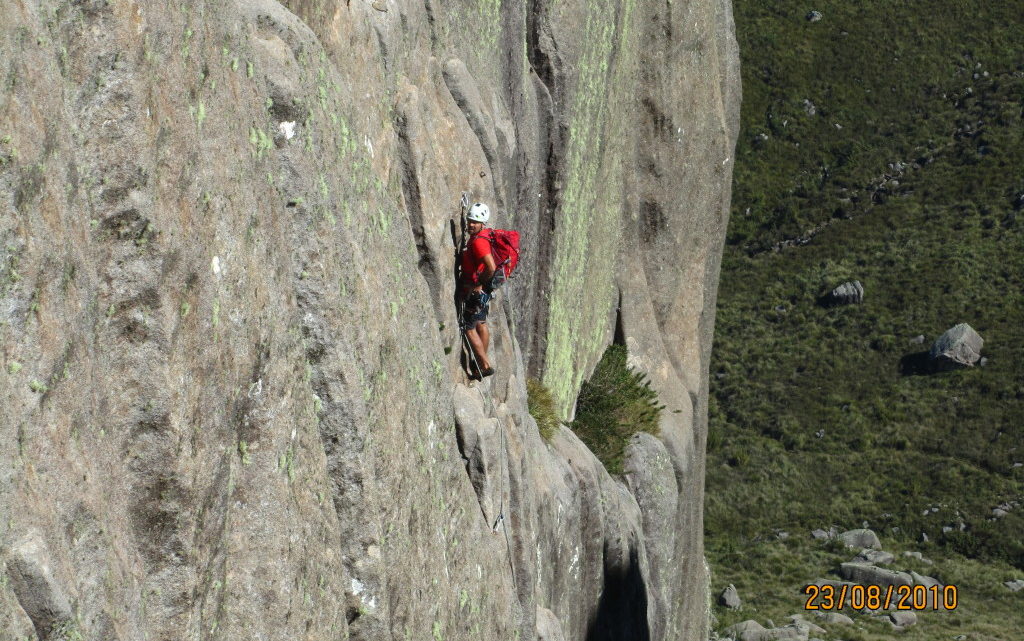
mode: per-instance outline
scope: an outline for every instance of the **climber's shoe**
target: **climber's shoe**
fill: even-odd
[[[484,369],[480,372],[482,377],[487,377],[492,375],[496,372],[495,371],[493,367],[489,367],[485,369]]]

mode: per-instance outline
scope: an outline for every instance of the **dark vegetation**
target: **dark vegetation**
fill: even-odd
[[[999,582],[1024,576],[1024,507],[994,519],[992,509],[1024,495],[1024,404],[1024,46],[1024,3],[939,0],[926,3],[762,2],[734,0],[743,67],[744,99],[735,173],[732,214],[723,263],[712,365],[706,511],[707,551],[718,583],[747,581],[751,591],[775,591],[763,600],[797,612],[799,585],[827,572],[842,557],[806,541],[812,528],[871,526],[889,549],[916,549],[947,562],[995,613],[1013,595]],[[985,339],[986,367],[937,374],[920,367],[921,354],[941,332],[960,322],[970,323]],[[867,290],[862,306],[823,307],[817,299],[830,288],[858,278]],[[794,534],[784,545],[774,535],[779,528]],[[822,21],[806,20],[809,9],[822,11]],[[983,638],[1004,638],[997,628]]]
[[[589,380],[583,384],[577,401],[576,416],[570,427],[612,474],[622,474],[625,449],[633,435],[642,431],[657,435],[659,415],[664,406],[658,403],[656,392],[651,388],[645,375],[630,370],[627,365],[627,351],[625,346],[613,344],[607,348]]]

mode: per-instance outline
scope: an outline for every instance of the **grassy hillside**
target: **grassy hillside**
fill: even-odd
[[[938,638],[942,627],[968,630],[974,639],[998,639],[1024,626],[1019,599],[1000,582],[1024,576],[1024,506],[995,520],[992,509],[1024,497],[1024,443],[1024,48],[1024,2],[986,3],[980,1],[765,3],[735,0],[737,30],[743,61],[744,101],[735,172],[734,205],[723,266],[712,368],[706,530],[716,589],[732,581],[753,600],[743,615],[720,613],[726,621],[774,616],[779,624],[802,605],[798,585],[826,574],[853,555],[807,539],[811,528],[872,526],[892,551],[920,550],[952,579],[965,581],[963,604],[955,615],[923,617],[907,638]],[[913,366],[939,333],[967,321],[985,338],[986,367],[941,374],[915,375]],[[866,291],[863,305],[826,308],[817,303],[819,295],[852,278],[862,281]],[[884,627],[867,627],[843,638],[888,638]],[[821,11],[822,20],[808,21],[810,10]],[[774,537],[779,528],[792,534],[784,541]]]

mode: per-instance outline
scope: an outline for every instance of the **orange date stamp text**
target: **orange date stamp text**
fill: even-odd
[[[804,605],[804,610],[830,610],[839,611],[846,607],[856,610],[866,609],[875,610],[912,610],[916,611],[935,610],[952,611],[958,607],[958,590],[956,585],[935,585],[931,586],[919,585],[897,585],[893,586],[848,584],[838,585],[822,585],[810,584],[803,587],[803,593],[808,597]]]

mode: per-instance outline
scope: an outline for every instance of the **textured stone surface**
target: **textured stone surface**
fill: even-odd
[[[69,608],[83,639],[538,639],[703,638],[709,599],[701,538],[708,360],[739,106],[738,60],[728,1],[708,0],[683,6],[629,2],[463,1],[196,0],[183,3],[43,0],[6,6],[0,41],[0,508],[0,551],[9,581],[0,587],[0,626],[25,634]],[[667,405],[659,439],[643,435],[630,446],[624,479],[613,479],[568,429],[544,444],[524,403],[527,373],[543,378],[568,419],[579,387],[617,332]],[[453,300],[454,233],[462,191],[494,205],[497,225],[523,231],[524,264],[492,308],[494,377],[477,384],[464,377]],[[46,563],[26,564],[23,542],[40,540]]]
[[[855,529],[839,533],[838,538],[848,547],[877,550],[881,550],[881,544],[876,534],[871,529]]]
[[[971,326],[965,323],[961,323],[946,331],[936,339],[929,351],[929,357],[938,369],[972,366],[979,361],[984,341]]]
[[[894,611],[889,614],[889,617],[894,626],[905,627],[915,625],[917,622],[917,614],[912,611]]]
[[[46,638],[54,628],[72,621],[73,615],[69,599],[55,576],[45,544],[34,531],[12,547],[6,565],[11,587],[21,608],[31,620],[40,638]]]
[[[924,557],[921,552],[917,551],[905,551],[902,556],[906,557],[913,558],[923,563],[930,565],[933,563],[931,560]]]
[[[908,573],[879,568],[869,564],[848,562],[840,564],[840,575],[845,579],[864,585],[897,586],[908,586],[913,585],[913,579]]]
[[[851,561],[872,564],[889,564],[893,562],[895,558],[893,554],[884,551],[865,548]]]
[[[766,631],[766,628],[756,621],[752,620],[745,620],[745,621],[735,624],[723,630],[723,634],[726,638],[735,639],[742,641],[758,641]]]
[[[834,305],[859,304],[863,302],[864,294],[864,288],[858,279],[853,281],[844,283],[838,286],[829,293],[828,302]]]
[[[718,604],[732,609],[738,609],[741,607],[742,603],[737,590],[733,584],[729,584],[719,595],[718,600]]]
[[[733,639],[737,641],[808,641],[809,631],[825,631],[819,627],[805,621],[799,620],[785,626],[765,628],[753,620],[748,620],[726,628],[723,632],[726,638]]]
[[[926,587],[941,586],[941,582],[937,578],[919,574],[914,571],[909,571],[914,585],[922,585]]]
[[[564,633],[561,628],[561,624],[558,620],[554,613],[547,609],[539,607],[537,611],[537,641],[565,641]]]
[[[817,616],[824,624],[836,624],[851,625],[855,622],[849,616],[836,612],[819,612]]]

